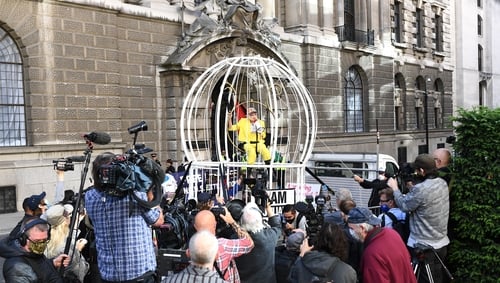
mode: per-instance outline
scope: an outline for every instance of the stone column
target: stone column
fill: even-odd
[[[300,0],[288,0],[286,1],[285,2],[285,28],[293,28],[299,26],[301,23],[302,13],[303,9],[301,9],[302,1]]]
[[[337,17],[337,15],[334,10],[334,1],[328,0],[322,0],[322,18],[321,29],[324,31],[329,32],[334,30],[335,22],[335,17]]]
[[[271,21],[275,19],[276,18],[275,11],[275,5],[274,0],[259,0],[255,2],[259,3],[262,7],[262,17],[265,22]]]

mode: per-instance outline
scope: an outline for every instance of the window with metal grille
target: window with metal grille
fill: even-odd
[[[435,47],[437,52],[443,51],[443,21],[442,16],[438,15],[436,15],[435,18]]]
[[[419,47],[423,47],[423,38],[424,36],[423,31],[424,33],[423,26],[424,22],[423,21],[423,13],[422,9],[417,8],[416,10],[416,14],[415,18],[416,22],[416,46]]]
[[[25,106],[23,82],[22,60],[17,46],[11,37],[0,27],[0,146],[4,147],[17,146],[26,146],[27,142],[26,133]]]
[[[402,4],[399,2],[395,2],[394,7],[394,34],[395,38],[394,39],[396,42],[401,43],[402,41],[402,30],[403,26],[402,15]]]
[[[0,187],[0,214],[5,213],[17,212],[16,199],[16,190],[15,186],[3,186],[5,187]]]
[[[364,130],[363,96],[363,89],[362,80],[358,71],[354,67],[350,67],[346,74],[344,78],[344,101],[345,112],[344,110],[345,118],[345,132],[363,132]]]

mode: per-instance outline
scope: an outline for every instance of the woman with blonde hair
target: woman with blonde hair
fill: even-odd
[[[47,210],[45,215],[47,222],[51,225],[50,238],[45,254],[48,258],[52,258],[64,253],[67,238],[69,234],[70,215],[73,211],[73,207],[70,205],[57,204],[52,206]],[[89,265],[81,254],[81,251],[87,242],[85,239],[79,239],[77,242],[76,237],[79,231],[74,231],[72,239],[73,242],[69,254],[72,259],[70,265],[64,269],[64,277],[71,282],[83,282],[85,276],[89,269]]]

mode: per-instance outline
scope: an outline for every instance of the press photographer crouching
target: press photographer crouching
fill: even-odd
[[[97,156],[92,165],[92,175],[95,185],[85,193],[85,207],[94,227],[96,242],[98,265],[103,282],[135,282],[152,283],[156,282],[156,268],[157,264],[150,225],[157,226],[163,224],[163,213],[159,206],[148,207],[157,196],[153,195],[160,185],[156,180],[164,180],[163,170],[154,162],[139,155],[120,156],[107,152]],[[124,170],[130,169],[129,176],[133,176],[133,184],[129,187],[125,184],[120,168]]]

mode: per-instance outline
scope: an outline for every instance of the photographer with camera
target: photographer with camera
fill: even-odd
[[[221,278],[229,282],[240,283],[240,278],[234,259],[240,256],[248,253],[253,249],[254,245],[253,241],[249,234],[240,227],[233,218],[226,207],[223,207],[223,213],[206,210],[199,211],[196,215],[194,221],[194,228],[198,231],[206,230],[216,235],[217,218],[222,220],[236,232],[237,239],[229,239],[221,237],[216,237],[219,245],[217,258],[214,266]]]
[[[154,196],[151,187],[147,191],[131,190],[124,191],[113,178],[118,174],[115,167],[121,168],[128,165],[123,162],[119,162],[120,158],[113,153],[107,152],[97,156],[92,165],[92,177],[95,184],[85,194],[85,205],[88,214],[93,224],[98,254],[98,265],[103,282],[135,282],[152,283],[156,282],[156,256],[153,243],[151,225],[158,226],[163,223],[163,213],[159,206],[149,208],[141,204],[141,202],[153,201]],[[154,161],[148,160],[150,166],[158,166]],[[158,171],[157,167],[154,172]]]
[[[283,242],[285,242],[287,237],[291,234],[293,230],[297,229],[301,229],[302,231],[306,231],[307,227],[307,220],[303,213],[297,213],[296,209],[295,209],[294,205],[288,204],[283,207],[282,212],[282,228],[284,236]]]
[[[403,212],[410,213],[410,234],[407,243],[410,249],[414,262],[418,261],[416,257],[415,249],[419,246],[431,247],[424,250],[425,260],[429,265],[431,272],[421,272],[418,282],[430,282],[441,283],[444,279],[444,272],[446,268],[442,263],[445,259],[447,252],[447,247],[450,242],[447,229],[449,214],[449,193],[446,181],[439,177],[435,161],[433,156],[429,154],[419,154],[411,165],[414,171],[417,175],[416,179],[417,183],[408,194],[403,194],[399,189],[397,182],[391,179],[389,182],[390,187],[394,190],[394,198],[397,205]]]
[[[373,211],[379,213],[374,208],[379,206],[380,199],[379,192],[381,190],[388,187],[387,183],[390,176],[386,172],[385,168],[379,168],[378,172],[378,176],[376,180],[370,181],[366,180],[358,175],[353,176],[354,180],[359,183],[362,188],[367,189],[372,189],[372,191],[369,199],[368,206]]]
[[[274,214],[270,203],[268,200],[266,207],[269,226],[264,224],[262,212],[255,203],[250,202],[245,205],[240,221],[241,227],[249,233],[254,243],[254,248],[250,253],[240,256],[236,260],[237,267],[240,275],[241,282],[246,283],[251,283],[255,282],[264,283],[276,283],[275,262],[275,249],[278,240],[282,232],[281,228],[280,217]]]

